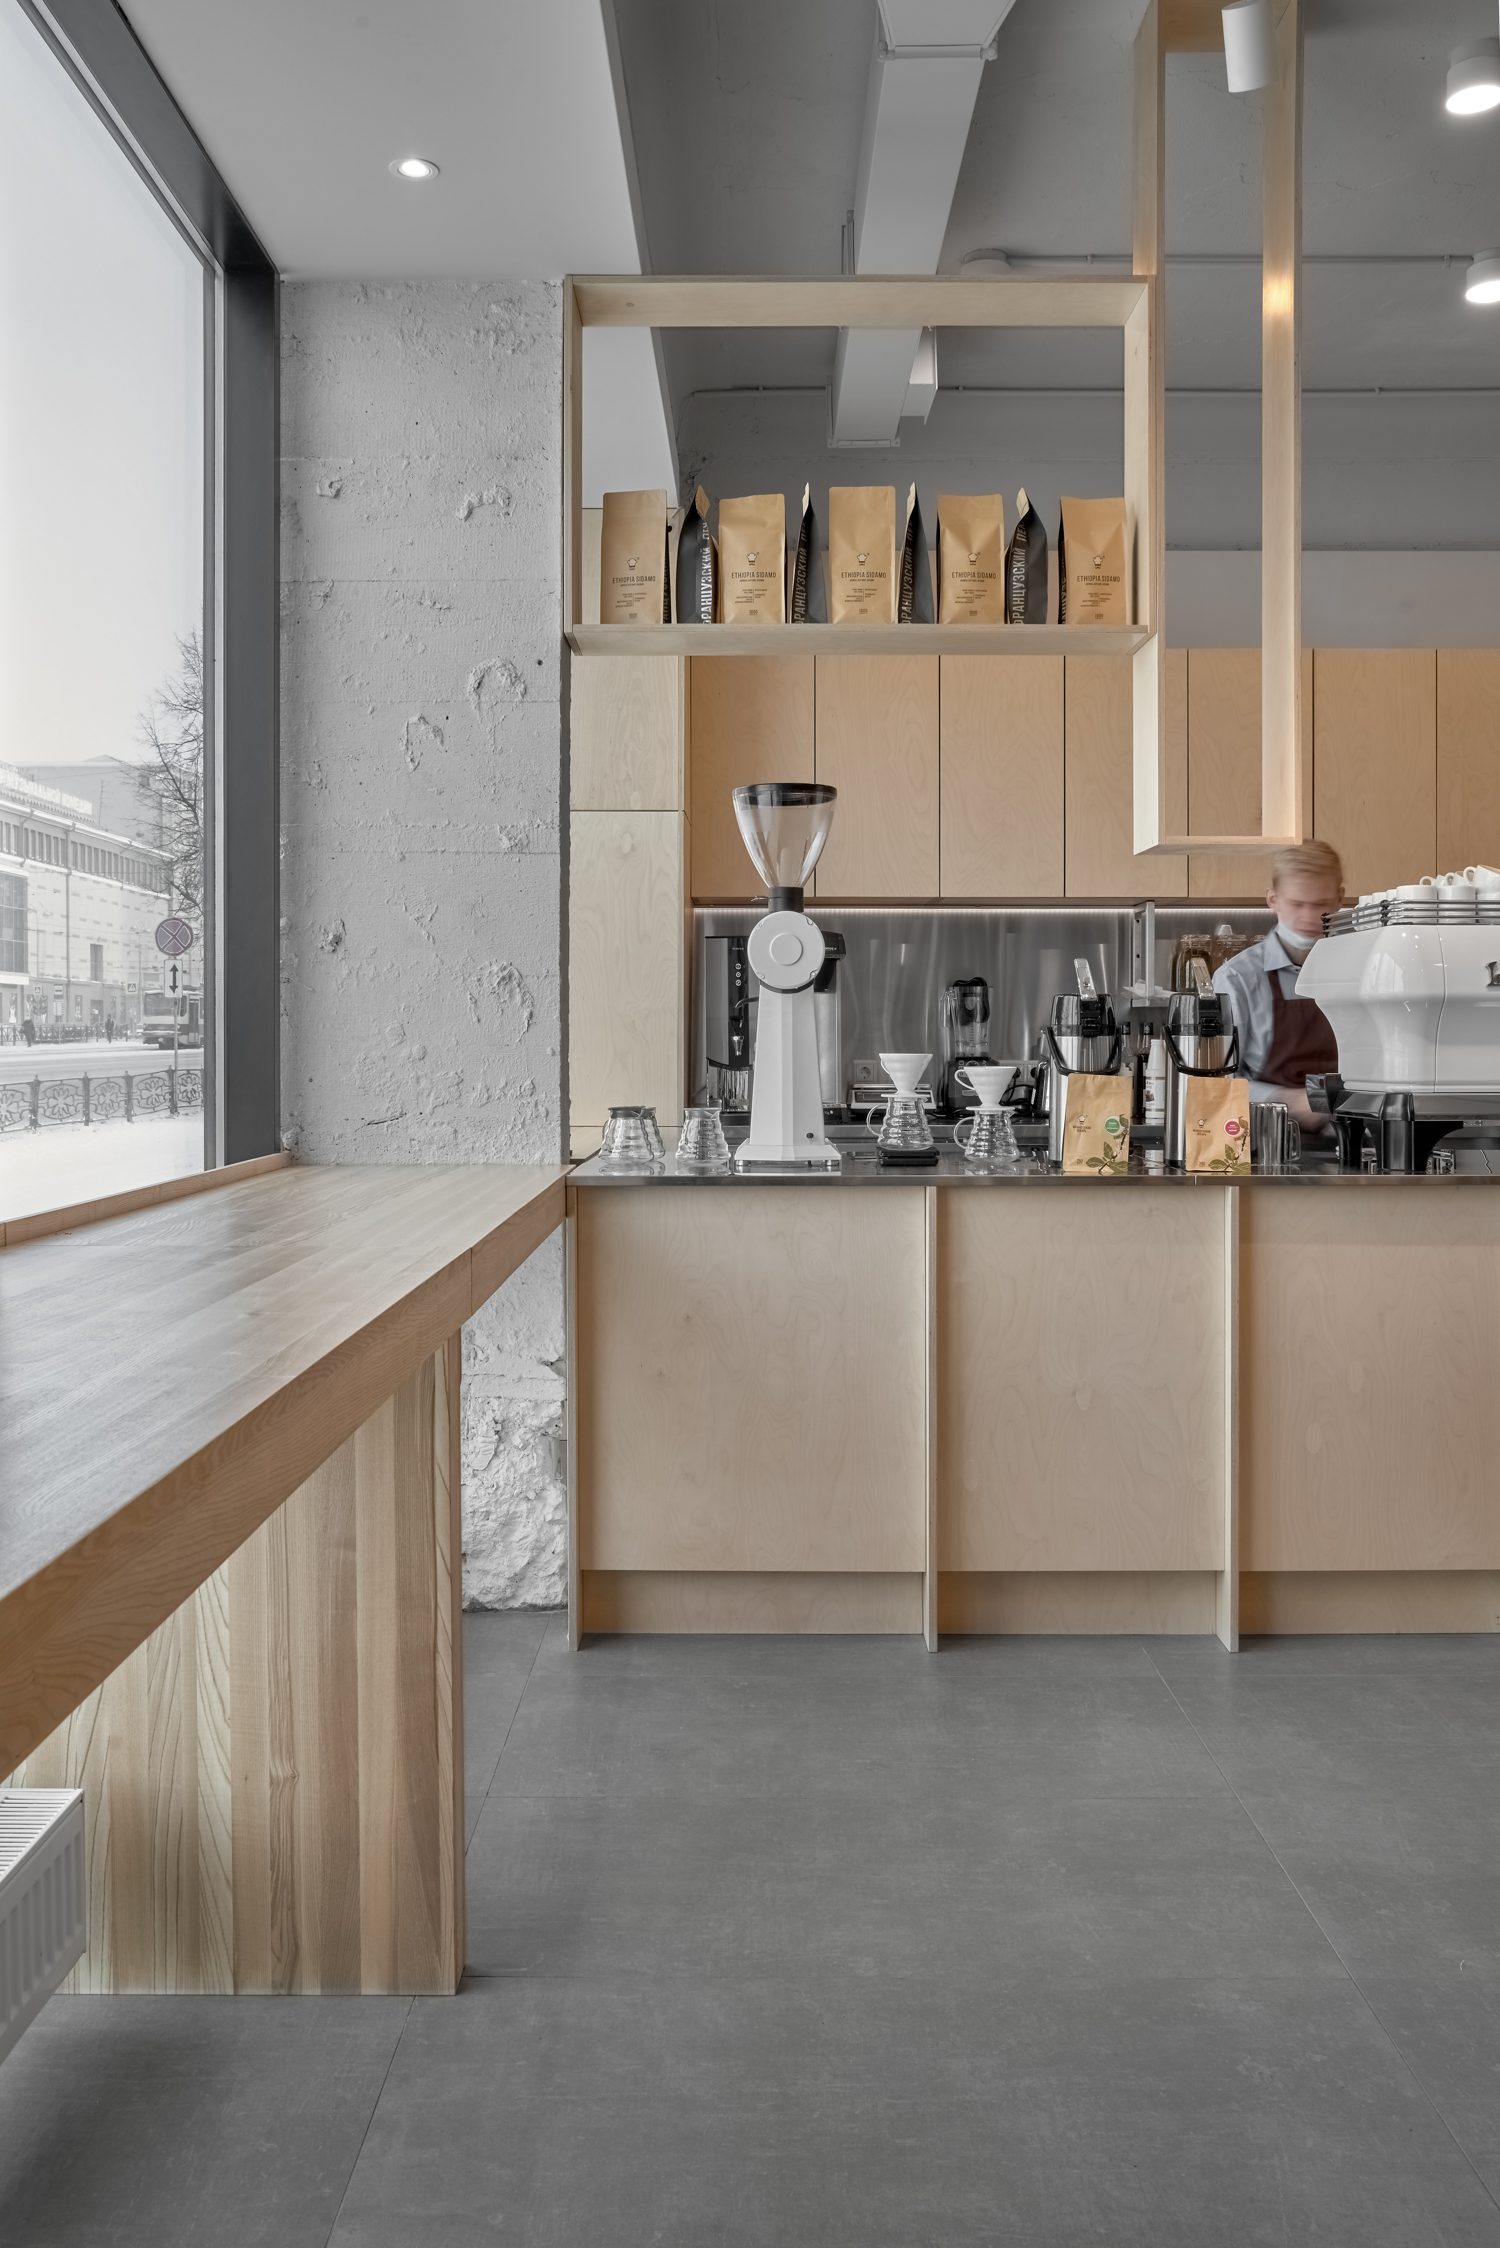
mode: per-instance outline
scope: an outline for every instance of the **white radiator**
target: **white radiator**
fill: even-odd
[[[7,2054],[87,1947],[87,1914],[83,1794],[74,1789],[0,1789],[0,2062]]]

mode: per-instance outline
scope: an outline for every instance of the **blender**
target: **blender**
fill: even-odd
[[[944,1061],[942,1104],[946,1114],[957,1116],[976,1099],[961,1076],[965,1065],[991,1066],[993,1058],[989,1050],[991,1012],[989,986],[984,976],[958,977],[942,994],[940,1013]]]
[[[735,817],[750,858],[767,889],[767,911],[751,930],[747,942],[748,961],[759,983],[749,1136],[735,1154],[736,1171],[840,1168],[840,1154],[825,1138],[815,988],[828,951],[822,933],[804,911],[804,886],[824,847],[831,827],[837,792],[829,785],[759,781],[733,790]]]

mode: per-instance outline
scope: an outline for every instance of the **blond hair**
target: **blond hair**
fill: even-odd
[[[1316,838],[1284,847],[1276,853],[1271,864],[1270,888],[1276,890],[1286,878],[1327,879],[1343,894],[1343,871],[1339,853],[1329,844]]]

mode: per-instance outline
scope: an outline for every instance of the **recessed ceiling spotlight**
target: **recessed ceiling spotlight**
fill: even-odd
[[[1445,105],[1449,113],[1460,116],[1478,114],[1500,106],[1500,37],[1489,36],[1470,40],[1452,50],[1448,72]]]
[[[1471,261],[1465,283],[1465,295],[1468,302],[1482,305],[1500,304],[1500,252],[1491,252],[1475,256]]]
[[[412,181],[425,181],[439,176],[439,166],[434,162],[421,156],[411,155],[391,162],[388,168],[395,176]]]
[[[1274,74],[1274,43],[1269,0],[1231,0],[1221,9],[1228,91],[1237,94],[1260,90],[1269,85]]]

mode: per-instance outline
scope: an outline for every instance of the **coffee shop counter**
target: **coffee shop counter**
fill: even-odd
[[[1343,1176],[1316,1155],[1286,1175],[1060,1178],[1037,1167],[977,1176],[946,1146],[934,1171],[894,1173],[853,1149],[839,1174],[742,1178],[614,1171],[592,1159],[570,1175],[570,1604],[576,1638],[603,1631],[799,1632],[1007,1633],[1215,1634],[1232,1650],[1243,1633],[1500,1629],[1500,1382],[1500,1196],[1466,1191],[1500,1175],[1500,1154],[1463,1149],[1452,1177]]]

